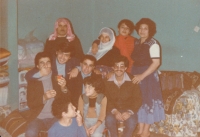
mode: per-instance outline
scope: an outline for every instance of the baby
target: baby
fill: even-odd
[[[92,50],[91,50],[94,55],[96,55],[96,54],[98,51],[98,45],[100,44],[100,40],[96,39],[98,40],[94,40],[92,44]]]

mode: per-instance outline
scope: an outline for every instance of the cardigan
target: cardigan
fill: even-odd
[[[43,99],[44,91],[42,81],[38,81],[37,79],[32,79],[27,81],[27,104],[30,110],[30,115],[28,116],[27,117],[28,122],[30,122],[38,116],[42,110],[44,106]],[[61,92],[61,88],[58,84],[54,77],[52,77],[52,82],[53,88],[56,92],[56,96],[55,99],[59,97],[60,96],[64,97],[66,96],[67,98],[67,94],[65,94]]]
[[[126,81],[119,87],[113,82],[115,81],[107,81],[106,79],[105,84],[105,94],[107,98],[107,112],[111,112],[113,109],[122,110],[127,110],[125,111],[131,110],[136,114],[139,109],[140,108],[142,104],[142,100],[141,93],[139,86],[137,84],[133,84],[132,81]],[[133,76],[129,75],[130,79],[132,79],[132,77]]]

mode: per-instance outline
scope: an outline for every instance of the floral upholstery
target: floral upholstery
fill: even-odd
[[[155,123],[151,126],[150,131],[155,133],[169,135],[167,136],[174,137],[198,137],[197,132],[200,132],[200,74],[197,72],[189,72],[169,71],[161,71],[160,79],[161,83],[163,99],[165,110],[166,119],[162,121]]]
[[[174,137],[197,137],[197,132],[200,132],[200,91],[196,90],[188,90],[184,92],[183,93],[176,101],[173,107],[173,109],[172,114],[166,114],[166,119],[155,124],[151,125],[150,131],[153,132],[161,134],[163,134]]]

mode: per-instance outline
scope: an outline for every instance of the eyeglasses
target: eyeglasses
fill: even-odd
[[[125,69],[126,68],[124,64],[118,63],[117,62],[114,66],[115,71],[117,69]]]

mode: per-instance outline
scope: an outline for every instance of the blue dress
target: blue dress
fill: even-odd
[[[157,70],[152,73],[146,77],[139,83],[140,89],[142,93],[142,105],[138,112],[138,121],[139,123],[152,124],[161,120],[164,120],[165,118],[164,108],[163,103],[161,91],[161,88],[158,74]],[[134,62],[131,73],[135,75],[141,74],[148,69],[152,62],[152,58],[160,58],[160,54],[158,57],[158,53],[154,56],[155,53],[151,51],[150,53],[150,49],[154,44],[158,44],[155,46],[160,47],[160,45],[158,41],[153,38],[148,38],[144,43],[140,43],[140,40],[136,40],[134,50],[131,56],[131,57],[134,61]]]

